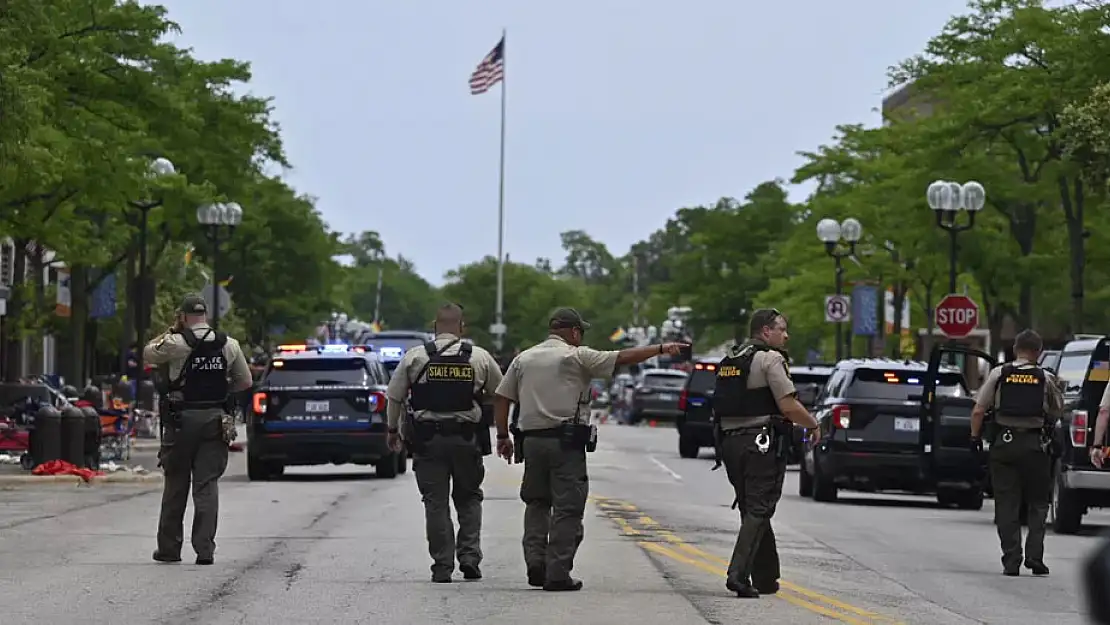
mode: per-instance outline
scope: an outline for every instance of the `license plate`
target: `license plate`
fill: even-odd
[[[305,406],[306,412],[310,412],[319,413],[328,412],[330,408],[330,401],[306,401]]]
[[[896,431],[919,432],[919,420],[912,418],[895,418],[894,428]]]
[[[671,401],[675,399],[675,396],[672,394],[660,394],[659,393],[658,398],[663,401]]]

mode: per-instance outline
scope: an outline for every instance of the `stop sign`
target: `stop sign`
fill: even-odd
[[[979,325],[979,309],[976,303],[968,296],[956,294],[948,294],[936,305],[935,316],[937,326],[948,338],[957,339],[967,337]]]

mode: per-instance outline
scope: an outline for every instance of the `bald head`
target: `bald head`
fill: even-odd
[[[437,311],[435,321],[435,330],[437,334],[444,333],[450,333],[461,337],[463,320],[463,311],[461,306],[453,303],[448,303],[440,307]]]

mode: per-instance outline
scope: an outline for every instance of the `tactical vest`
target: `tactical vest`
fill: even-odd
[[[1010,427],[1035,429],[1043,426],[1045,418],[1044,404],[1047,382],[1045,371],[1036,365],[1020,368],[1011,363],[1002,367],[998,382],[998,392],[996,410],[996,420],[999,425]]]
[[[428,411],[436,413],[466,412],[475,408],[475,374],[473,366],[470,362],[473,348],[469,343],[462,344],[457,354],[448,356],[441,353],[460,341],[456,339],[438,350],[434,342],[425,342],[424,347],[429,359],[416,377],[416,381],[411,387],[411,406],[414,411]]]
[[[752,345],[743,348],[738,356],[725,358],[718,364],[713,399],[713,411],[718,419],[746,420],[771,415],[782,415],[770,386],[754,389],[748,389],[748,381],[754,359],[757,353],[773,350],[768,346]]]
[[[187,328],[180,332],[187,344],[191,349],[176,380],[170,383],[170,391],[180,393],[180,410],[217,408],[225,406],[229,397],[228,362],[223,351],[228,339],[227,335],[209,328],[204,336],[198,338],[191,329]],[[212,333],[216,334],[213,340],[204,340]]]

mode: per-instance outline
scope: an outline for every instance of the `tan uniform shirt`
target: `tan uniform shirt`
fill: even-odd
[[[177,379],[192,349],[187,344],[182,334],[162,334],[145,346],[143,353],[145,362],[155,366],[168,364],[170,381]],[[229,391],[238,392],[250,387],[253,382],[252,374],[237,339],[229,337],[222,350],[228,366]],[[210,328],[206,322],[189,326],[198,339],[212,342],[216,337],[216,331],[209,332]]]
[[[520,408],[520,429],[524,431],[556,428],[577,416],[585,422],[590,416],[590,381],[596,378],[612,378],[616,367],[619,351],[599,351],[586,346],[574,347],[558,336],[552,335],[543,342],[519,354],[510,365],[495,393],[518,404]]]
[[[411,385],[420,381],[414,379],[429,360],[428,354],[423,345],[408,350],[395,369],[387,389],[387,408],[388,428],[397,429],[407,409],[405,403],[408,398]],[[479,404],[492,400],[495,389],[502,379],[502,374],[499,365],[489,352],[478,346],[472,346],[472,353],[470,361],[474,371],[475,396]],[[481,420],[482,411],[480,405],[475,405],[470,409],[462,412],[436,413],[429,411],[417,411],[413,416],[419,420],[463,420],[477,423]],[[440,350],[453,341],[459,342],[444,351],[442,355],[453,355],[458,354],[463,344],[456,335],[444,333],[435,336],[435,344]]]
[[[794,384],[789,375],[788,364],[782,353],[774,350],[765,350],[756,353],[753,359],[746,386],[749,390],[770,387],[775,399],[779,400],[794,395],[796,391]],[[726,430],[765,424],[770,422],[772,415],[765,415],[761,417],[750,417],[741,419],[726,417],[722,418],[721,425],[722,429]],[[729,357],[737,357],[741,353],[744,345],[730,347]]]
[[[991,369],[978,392],[976,403],[981,408],[998,408],[1000,395],[1000,381],[1002,365]],[[1051,372],[1045,371],[1046,381],[1046,390],[1043,401],[1043,411],[1054,420],[1062,417],[1063,403],[1062,393],[1057,385],[1056,378]],[[1038,417],[1034,418],[1009,417],[1002,414],[995,414],[996,423],[1003,426],[1038,428],[1043,424],[1043,418]],[[1019,369],[1034,367],[1038,364],[1022,359],[1017,359],[1012,363]]]

